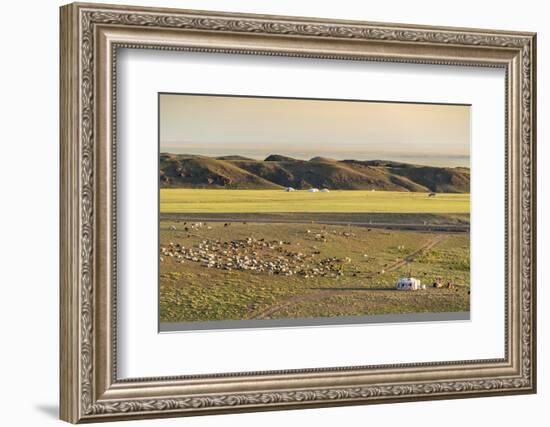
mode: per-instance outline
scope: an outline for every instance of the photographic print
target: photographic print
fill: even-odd
[[[319,325],[354,323],[469,319],[470,301],[470,105],[196,94],[159,93],[159,322],[161,331]]]

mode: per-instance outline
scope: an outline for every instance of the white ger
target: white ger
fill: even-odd
[[[412,277],[405,277],[407,278],[402,278],[397,282],[396,287],[397,290],[416,290],[425,289],[425,286],[422,286],[420,280],[416,279]]]

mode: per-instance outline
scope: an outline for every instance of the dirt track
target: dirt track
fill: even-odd
[[[248,319],[264,319],[269,317],[273,314],[291,306],[307,301],[312,301],[325,298],[328,296],[333,296],[343,292],[348,292],[345,290],[319,290],[319,291],[305,295],[291,297],[275,305],[268,308],[252,314]],[[448,235],[437,235],[420,248],[404,257],[396,261],[385,268],[385,272],[393,271],[413,261],[417,257],[434,247],[448,238]],[[351,285],[359,285],[366,279],[362,278]],[[368,292],[369,288],[363,288]],[[381,289],[373,290],[371,291],[380,291]],[[365,278],[372,278],[372,275]]]
[[[271,223],[294,224],[306,224],[341,225],[347,226],[349,225],[362,227],[387,229],[404,230],[429,231],[446,232],[469,232],[470,228],[469,224],[433,224],[411,223],[385,222],[365,222],[347,221],[325,220],[317,220],[313,221],[309,220],[293,219],[288,220],[282,219],[265,219],[257,218],[255,219],[246,219],[246,222],[253,223]],[[159,220],[185,220],[199,222],[227,222],[227,223],[240,221],[243,219],[228,217],[224,218],[216,217],[188,217],[178,214],[162,214]]]

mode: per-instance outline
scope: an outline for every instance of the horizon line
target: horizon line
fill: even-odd
[[[454,156],[432,156],[431,159],[436,159],[440,157],[444,157],[450,159],[468,159],[468,166],[462,166],[458,165],[452,166],[430,164],[414,163],[409,161],[397,160],[392,160],[391,157],[404,158],[410,158],[412,160],[421,158],[423,156],[409,156],[405,155],[401,156],[388,156],[388,158],[379,157],[359,158],[343,158],[339,159],[328,156],[316,155],[309,157],[298,157],[274,152],[262,157],[256,157],[237,154],[226,154],[214,155],[183,153],[178,153],[167,151],[159,151],[159,155],[168,155],[185,156],[204,157],[219,160],[227,160],[231,161],[231,159],[219,159],[222,157],[242,157],[241,160],[266,161],[266,159],[272,156],[277,156],[286,157],[292,160],[301,161],[311,161],[314,159],[319,158],[336,161],[337,162],[354,161],[369,162],[387,162],[407,164],[418,166],[437,167],[462,168],[470,169],[469,162],[471,156],[464,156],[460,155]]]

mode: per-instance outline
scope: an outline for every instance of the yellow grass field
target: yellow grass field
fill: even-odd
[[[266,213],[289,212],[324,212],[347,213],[361,212],[370,213],[426,213],[445,214],[454,213],[459,214],[470,213],[470,194],[457,194],[439,193],[434,197],[429,197],[428,193],[377,191],[345,190],[311,193],[305,190],[290,192],[279,190],[173,189],[160,189],[160,213]]]

